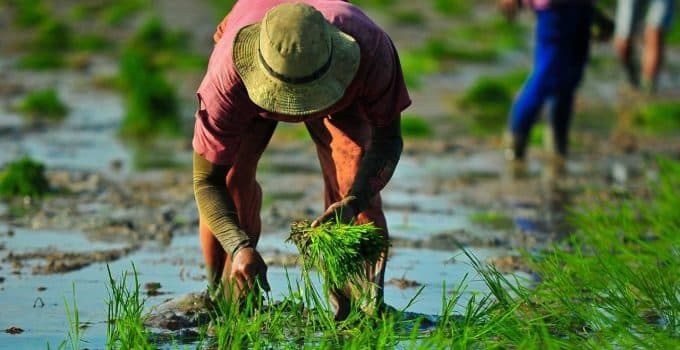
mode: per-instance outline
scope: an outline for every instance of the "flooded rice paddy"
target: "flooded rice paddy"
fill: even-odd
[[[65,301],[72,307],[75,295],[84,334],[84,348],[97,349],[106,347],[108,265],[115,277],[135,266],[145,292],[147,311],[167,300],[207,289],[197,232],[197,214],[192,192],[190,168],[190,137],[154,144],[130,144],[117,136],[125,106],[119,93],[97,87],[97,80],[117,72],[117,62],[105,55],[93,55],[86,70],[63,69],[45,72],[14,69],[18,56],[4,53],[0,58],[0,167],[25,154],[45,164],[53,193],[42,201],[0,202],[0,331],[0,349],[54,348],[65,339],[68,323]],[[524,252],[530,254],[566,236],[571,228],[565,218],[568,211],[583,202],[603,195],[613,199],[646,192],[646,183],[658,175],[647,163],[658,154],[679,155],[679,139],[644,136],[615,138],[613,130],[618,126],[615,115],[600,115],[598,111],[618,112],[620,97],[614,64],[588,74],[579,103],[573,138],[574,151],[567,164],[565,177],[551,177],[550,163],[541,148],[533,144],[526,170],[521,176],[507,168],[501,150],[499,132],[478,138],[468,135],[461,126],[470,123],[454,105],[461,92],[482,75],[494,75],[526,68],[530,61],[530,51],[504,53],[497,63],[456,64],[454,68],[424,78],[420,88],[411,92],[414,103],[408,112],[428,120],[436,129],[432,138],[406,139],[404,154],[390,183],[382,195],[392,243],[386,274],[385,302],[398,309],[406,307],[422,286],[422,293],[407,311],[436,317],[441,310],[442,286],[447,285],[446,296],[465,278],[467,288],[458,308],[463,308],[471,294],[489,292],[461,248],[530,285],[537,278],[517,257]],[[264,191],[263,234],[258,247],[267,262],[273,301],[284,298],[288,279],[299,280],[295,246],[284,243],[290,221],[314,217],[323,211],[322,184],[317,157],[309,139],[297,137],[305,127],[281,125],[259,165],[258,178]],[[67,118],[62,122],[29,126],[13,107],[26,92],[53,86],[70,109]],[[161,9],[172,13],[175,22],[203,23],[192,29],[209,39],[213,21],[191,17],[213,15],[205,8],[181,17],[172,6],[187,6],[183,1],[164,1]],[[184,98],[182,112],[190,129],[194,90],[201,73],[192,73],[190,78],[174,80]],[[389,29],[398,47],[408,48],[415,31],[424,36],[426,31],[393,25]],[[667,92],[680,86],[677,73],[663,75],[662,85]],[[678,72],[680,57],[675,50],[668,60],[669,71]],[[603,56],[604,48],[597,48],[594,55]],[[442,21],[427,24],[442,29]],[[160,342],[159,347],[172,348],[172,344]]]

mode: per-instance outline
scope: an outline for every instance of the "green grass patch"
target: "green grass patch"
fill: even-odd
[[[18,62],[18,68],[42,70],[62,68],[67,63],[63,55],[71,49],[73,41],[73,33],[69,26],[58,20],[50,19],[44,21],[38,26],[33,41],[28,44],[29,53],[23,56]]]
[[[81,34],[73,38],[73,42],[72,45],[74,49],[84,51],[98,51],[112,47],[113,43],[105,37],[97,33],[91,33],[87,34]]]
[[[474,43],[480,47],[502,51],[505,50],[522,49],[526,47],[527,38],[525,29],[519,22],[509,21],[504,17],[500,15],[496,15],[485,21],[479,22],[472,22],[455,28],[451,34],[453,38],[462,43]]]
[[[31,45],[33,50],[39,52],[50,52],[54,55],[67,50],[71,47],[73,34],[71,28],[65,23],[59,20],[48,20],[41,24],[37,31],[35,40]]]
[[[474,3],[469,1],[463,0],[431,0],[432,5],[435,11],[440,14],[447,16],[461,16],[468,15],[470,12]]]
[[[60,99],[56,90],[52,88],[36,91],[29,94],[20,101],[17,108],[20,112],[35,120],[40,120],[59,121],[64,119],[68,112],[68,108]]]
[[[635,111],[633,118],[633,124],[645,131],[651,133],[673,133],[680,130],[680,102],[672,101],[656,101],[643,104]]]
[[[478,134],[496,133],[502,130],[506,127],[506,122],[515,94],[528,74],[524,71],[519,71],[499,76],[485,76],[481,77],[467,90],[464,93],[458,101],[458,106],[470,115],[472,123],[472,131]]]
[[[181,124],[177,94],[175,88],[165,77],[163,72],[153,61],[151,56],[145,52],[129,48],[123,52],[120,63],[121,82],[125,92],[125,99],[126,111],[120,129],[123,136],[139,139],[160,135],[176,135],[180,132]]]
[[[419,11],[411,9],[401,9],[397,10],[394,10],[391,16],[394,23],[404,25],[409,25],[414,26],[423,25],[426,21],[426,16]]]
[[[405,81],[408,87],[416,89],[421,86],[421,80],[423,76],[435,73],[440,69],[440,62],[430,54],[415,50],[417,51],[403,51],[399,54],[400,58],[400,61]]]
[[[238,0],[210,0],[210,3],[215,11],[215,16],[218,21],[222,21],[224,18],[230,11],[234,5]]]
[[[176,89],[165,76],[165,69],[173,67],[177,57],[182,57],[188,36],[184,33],[167,30],[160,19],[156,17],[151,17],[141,26],[124,49],[120,59],[120,82],[125,94],[126,112],[124,116],[120,131],[123,136],[141,139],[151,136],[164,135],[172,136],[181,134],[181,119],[179,115],[179,104]]]
[[[380,9],[384,9],[394,5],[398,2],[395,0],[353,0],[352,3],[360,7],[371,7]]]
[[[187,33],[180,31],[172,31],[167,29],[163,22],[159,17],[154,16],[148,18],[136,32],[133,37],[130,45],[139,49],[143,49],[151,52],[162,51],[160,52],[175,51],[180,51],[185,48],[188,38]]]
[[[62,68],[66,65],[66,59],[60,54],[55,54],[47,52],[36,52],[34,53],[26,54],[19,59],[17,63],[17,67],[22,69],[41,70],[48,70]]]
[[[428,122],[419,116],[406,114],[401,117],[401,127],[402,133],[404,137],[419,138],[424,138],[432,136],[434,132],[432,128]]]
[[[543,146],[546,139],[546,134],[546,125],[542,123],[537,123],[532,127],[529,139],[529,144],[533,146]]]
[[[133,15],[149,7],[150,3],[148,0],[120,0],[102,7],[101,11],[98,14],[98,18],[104,23],[111,26],[120,26],[128,19],[134,17]]]
[[[42,0],[6,0],[9,8],[12,12],[12,18],[15,24],[23,28],[31,28],[36,27],[49,17],[49,12]]]
[[[503,213],[496,211],[487,211],[474,214],[469,218],[472,222],[488,227],[499,230],[512,228],[514,225],[513,219],[507,215]]]
[[[499,51],[494,48],[490,48],[482,46],[466,44],[462,44],[444,37],[433,37],[426,40],[421,49],[423,53],[428,54],[439,60],[452,60],[468,62],[494,62],[499,56]]]
[[[45,174],[45,166],[42,164],[28,157],[24,157],[8,164],[0,174],[0,197],[6,198],[21,197],[41,198],[49,191],[49,184]]]
[[[680,186],[680,163],[659,160],[660,176],[651,186],[650,198],[626,198],[613,202],[606,201],[586,204],[574,211],[570,219],[577,229],[569,241],[544,254],[534,267],[543,280],[533,297],[554,329],[559,330],[570,345],[589,344],[589,348],[605,348],[615,344],[623,348],[666,348],[677,343],[680,333],[680,255],[677,248],[680,244],[680,218],[677,214],[680,197],[677,191]]]

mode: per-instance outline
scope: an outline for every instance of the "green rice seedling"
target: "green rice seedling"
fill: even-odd
[[[533,127],[530,133],[529,144],[533,146],[539,146],[543,145],[551,139],[551,134],[546,134],[548,125],[545,125],[545,127],[540,127],[544,125],[539,125],[539,127]],[[547,135],[548,139],[545,139]],[[546,149],[547,147],[549,145],[546,145]]]
[[[482,77],[467,90],[459,101],[459,105],[464,109],[462,110],[469,112],[472,119],[473,131],[478,134],[482,134],[490,132],[496,133],[503,129],[512,101],[513,91],[502,82],[494,78]]]
[[[473,3],[468,1],[462,0],[431,0],[434,10],[438,13],[447,16],[463,16],[469,14]]]
[[[308,220],[291,223],[291,234],[287,240],[295,244],[301,254],[303,266],[307,269],[316,269],[323,277],[328,287],[333,289],[341,288],[348,283],[365,280],[366,264],[375,264],[387,251],[389,243],[382,235],[379,228],[375,227],[372,223],[359,225],[345,224],[335,221],[323,223],[316,227],[312,228]]]
[[[484,212],[480,212],[473,215],[470,218],[471,221],[494,229],[507,229],[513,227],[513,219],[507,215],[503,213],[496,211],[488,211]]]
[[[112,46],[112,42],[103,36],[99,34],[95,33],[85,34],[79,35],[73,39],[73,48],[78,50],[85,51],[99,51],[108,48]]]
[[[680,129],[680,103],[675,101],[659,101],[642,104],[635,112],[633,118],[633,124],[650,133],[671,133]]]
[[[486,20],[478,22],[472,22],[455,28],[455,37],[464,42],[473,42],[488,48],[503,51],[517,49],[522,49],[526,47],[526,30],[520,22],[510,21],[499,15],[495,15]]]
[[[396,4],[396,0],[355,0],[350,2],[361,7],[371,7],[380,9],[384,9]]]
[[[151,52],[180,50],[186,46],[187,34],[180,31],[171,31],[166,28],[160,18],[156,16],[152,16],[146,20],[136,32],[131,40],[130,45],[135,47],[140,50],[143,49]]]
[[[69,329],[67,340],[61,345],[65,347],[66,344],[70,344],[70,350],[77,350],[81,348],[81,343],[82,339],[79,312],[76,301],[75,282],[72,285],[72,309],[69,305],[68,301],[64,298],[64,304],[68,319]]]
[[[6,2],[11,10],[13,11],[13,17],[14,23],[23,28],[32,28],[37,26],[48,18],[48,12],[42,0],[7,0]]]
[[[55,89],[49,88],[50,89],[41,90],[30,93],[24,99],[18,103],[17,108],[20,112],[37,121],[42,121],[46,120],[51,121],[59,121],[64,119],[68,111],[68,107],[61,101]]]
[[[178,100],[175,88],[167,81],[162,72],[152,61],[152,57],[146,53],[132,48],[127,48],[121,57],[120,66],[121,81],[126,91],[126,110],[120,130],[121,135],[138,139],[156,135],[174,135],[179,133],[180,123]]]
[[[148,0],[120,0],[104,6],[98,16],[104,23],[110,26],[119,26],[127,19],[132,18],[134,14],[144,9],[149,7],[150,3]]]
[[[42,23],[38,29],[35,40],[32,44],[32,49],[38,51],[55,53],[62,52],[69,49],[71,47],[72,39],[72,32],[69,26],[65,23],[59,20],[49,20]]]
[[[469,113],[472,120],[473,132],[481,135],[491,132],[495,133],[505,128],[507,116],[511,106],[514,95],[526,75],[525,71],[519,71],[510,73],[505,75],[493,77],[481,77],[465,92],[458,101],[458,104],[464,111]]]
[[[109,279],[108,290],[109,294],[106,302],[108,311],[107,334],[107,348],[122,349],[155,349],[156,347],[150,343],[150,333],[144,326],[144,316],[143,312],[145,300],[141,298],[142,292],[136,268],[133,262],[132,267],[133,285],[130,289],[128,278],[129,276],[127,271],[123,272],[121,277],[118,280],[114,279],[109,266],[107,264],[107,270]]]
[[[419,116],[406,114],[401,117],[401,127],[402,133],[404,137],[417,138],[424,138],[432,136],[434,132],[433,132],[432,128],[429,123]]]
[[[70,27],[65,23],[59,20],[53,19],[46,19],[39,25],[34,38],[28,45],[30,52],[23,56],[18,62],[19,67],[25,69],[35,69],[42,70],[60,68],[64,66],[66,62],[64,55],[73,46],[73,36]]]
[[[421,80],[423,76],[437,72],[440,68],[440,62],[429,54],[416,50],[414,51],[404,51],[400,52],[400,61],[406,84],[411,88],[417,89],[421,84]]]
[[[231,9],[236,2],[236,0],[211,0],[210,2],[215,10],[216,16],[218,20],[222,20]]]
[[[406,10],[395,10],[392,15],[392,19],[394,23],[401,25],[405,25],[418,26],[422,25],[426,22],[426,18],[424,14],[419,11],[411,9]]]
[[[49,191],[49,184],[45,174],[45,166],[42,164],[26,156],[25,157],[10,163],[6,167],[0,174],[0,197],[10,198],[15,197],[22,197],[41,198]]]
[[[33,52],[28,54],[27,54],[20,58],[17,63],[17,67],[22,69],[39,70],[48,70],[60,68],[66,66],[66,61],[63,55],[45,52]]]

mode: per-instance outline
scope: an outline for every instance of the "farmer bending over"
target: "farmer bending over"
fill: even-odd
[[[256,180],[256,166],[271,137],[278,122],[303,122],[316,146],[324,181],[326,210],[312,225],[332,219],[340,212],[345,223],[355,217],[355,223],[373,222],[387,236],[388,232],[379,194],[393,174],[402,150],[400,114],[410,103],[398,57],[390,37],[358,9],[345,1],[313,0],[294,1],[271,0],[238,1],[218,28],[206,75],[198,89],[199,108],[196,117],[193,141],[194,153],[194,190],[200,216],[200,237],[210,283],[214,286],[220,282],[241,296],[254,289],[258,279],[267,288],[265,263],[256,249],[261,230],[260,212],[263,194]],[[385,263],[384,257],[374,266],[367,267],[373,287],[361,290],[372,297],[366,311],[382,306]],[[331,293],[336,319],[344,319],[348,315],[351,301],[356,299],[348,287]]]

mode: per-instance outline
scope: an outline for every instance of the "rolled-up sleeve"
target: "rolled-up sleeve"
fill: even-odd
[[[195,152],[214,164],[227,165],[232,164],[238,151],[242,136],[252,122],[255,112],[251,110],[245,89],[234,86],[225,87],[214,83],[215,79],[206,76],[197,93],[199,105],[195,118],[194,134],[192,144]]]

